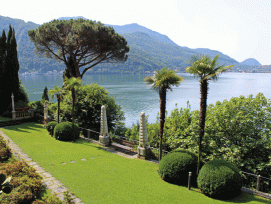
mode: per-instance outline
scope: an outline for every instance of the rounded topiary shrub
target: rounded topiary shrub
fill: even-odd
[[[238,168],[236,167],[232,164],[226,161],[222,160],[214,160],[207,162],[201,169],[197,178],[198,188],[201,189],[201,192],[208,196],[215,198],[222,199],[227,199],[232,198],[240,194],[242,185],[242,180],[241,175],[239,172]]]
[[[181,185],[185,184],[186,186],[188,183],[188,176],[189,172],[192,172],[192,178],[196,178],[197,161],[197,157],[195,154],[185,150],[176,150],[169,153],[163,157],[159,164],[159,174],[163,180],[167,181],[168,182],[176,184]],[[193,180],[196,181],[196,179]]]
[[[50,134],[52,130],[54,133],[54,130],[55,126],[59,123],[56,121],[52,121],[50,122],[46,125],[47,132],[48,131]]]
[[[74,124],[74,129],[73,131],[73,126],[71,122],[63,122],[56,125],[54,131],[55,138],[58,140],[65,141],[70,141],[78,139],[80,135],[80,127],[79,129],[78,125]]]

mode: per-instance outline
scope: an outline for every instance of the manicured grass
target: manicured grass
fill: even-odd
[[[188,191],[187,187],[179,186],[167,183],[161,180],[157,172],[158,165],[149,162],[136,159],[129,159],[111,153],[101,149],[98,145],[86,142],[80,139],[75,143],[58,141],[51,137],[42,125],[34,123],[21,124],[23,125],[2,128],[3,132],[7,135],[41,166],[59,180],[72,192],[77,196],[81,198],[84,203],[180,203],[267,203],[270,201],[249,194],[243,193],[238,197],[234,199],[225,201],[216,200],[206,197],[195,189]],[[83,162],[81,159],[87,159]]]

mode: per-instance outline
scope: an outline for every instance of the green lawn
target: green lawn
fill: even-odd
[[[77,196],[81,198],[84,203],[181,203],[250,203],[268,203],[269,201],[259,197],[244,193],[232,200],[224,201],[216,200],[209,198],[198,192],[198,188],[188,191],[186,187],[179,186],[167,183],[161,180],[157,172],[158,165],[142,160],[125,158],[111,153],[101,149],[98,145],[86,142],[80,139],[75,143],[58,141],[50,136],[42,125],[34,123],[28,123],[17,126],[2,128],[3,132],[7,135],[41,166],[59,180],[72,192]],[[83,162],[81,159],[87,159]]]

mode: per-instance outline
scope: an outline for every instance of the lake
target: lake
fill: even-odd
[[[125,119],[126,126],[130,126],[140,120],[140,112],[144,112],[148,117],[148,121],[152,123],[156,122],[157,113],[159,112],[159,94],[155,91],[150,89],[148,85],[143,82],[143,78],[148,75],[138,74],[126,74],[96,75],[85,75],[83,78],[83,84],[96,83],[104,87],[122,108],[125,114],[126,120]],[[271,98],[271,73],[237,73],[230,72],[221,74],[217,81],[210,81],[209,86],[207,103],[209,104],[226,99],[228,100],[233,97],[238,97],[241,95],[247,96],[251,94],[255,95],[260,92],[264,93],[265,97]],[[191,105],[191,110],[199,110],[200,96],[200,87],[198,79],[187,73],[177,73],[185,78],[179,87],[173,87],[173,91],[168,91],[166,108],[169,114],[174,109],[176,103],[178,108],[183,107],[187,107],[187,100]],[[52,77],[41,75],[30,77],[20,77],[22,83],[28,91],[30,101],[32,102],[41,99],[45,85],[50,91],[55,85],[62,86],[63,81],[62,76]]]

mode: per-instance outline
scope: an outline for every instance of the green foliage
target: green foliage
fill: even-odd
[[[213,160],[208,162],[201,168],[201,169],[199,173],[197,181],[199,189],[201,189],[201,192],[211,197],[222,199],[229,199],[234,197],[240,194],[241,192],[242,183],[242,179],[238,169],[232,164],[223,160]]]
[[[195,154],[188,151],[179,149],[171,152],[167,154],[167,155],[163,157],[159,164],[159,174],[163,180],[167,181],[168,182],[181,185],[186,184],[187,185],[189,172],[193,172],[192,173],[194,179],[196,177],[197,161],[197,157]]]
[[[74,128],[73,129],[73,124],[70,122],[63,122],[56,125],[54,131],[55,138],[58,140],[65,141],[70,141],[78,139],[80,135],[80,127],[79,129],[78,125],[74,124]]]
[[[3,29],[2,36],[0,36],[0,47],[1,45],[0,54],[0,98],[3,100],[1,101],[0,114],[1,114],[9,109],[9,105],[11,108],[11,102],[10,98],[12,93],[14,93],[14,98],[17,103],[21,101],[21,97],[23,96],[23,91],[20,87],[19,76],[19,65],[17,53],[17,43],[15,37],[15,30],[9,24],[9,29],[8,34],[6,37],[5,32]]]
[[[7,178],[4,174],[0,174],[0,194],[1,196],[2,192],[8,194],[12,191],[13,187],[13,186],[9,184],[11,180],[11,177],[9,177]]]
[[[45,86],[44,91],[42,97],[43,100],[45,100],[49,101],[48,90],[47,86]]]
[[[3,162],[8,160],[11,156],[12,155],[11,150],[7,145],[5,140],[4,140],[2,136],[0,136],[0,162]]]
[[[13,203],[30,203],[36,199],[37,199],[38,195],[38,194],[42,189],[42,184],[41,177],[37,172],[36,174],[35,169],[27,165],[25,162],[17,161],[14,159],[10,161],[12,162],[6,163],[0,163],[0,169],[4,174],[8,176],[12,176],[12,180],[11,180],[10,184],[13,185],[13,189],[10,194],[4,194],[0,196],[0,203],[3,204],[8,204],[12,203],[10,201]]]
[[[90,129],[99,132],[100,130],[100,126],[101,106],[104,105],[106,106],[106,110],[108,127],[109,132],[114,132],[118,126],[120,122],[124,120],[124,114],[119,105],[117,105],[113,97],[110,96],[107,90],[100,86],[96,84],[89,84],[82,86],[78,87],[76,93],[75,112],[74,110],[76,122],[80,127]],[[61,104],[61,111],[60,115],[61,121],[72,121],[72,97],[68,94],[63,97]],[[54,106],[50,106],[51,111]],[[56,112],[57,109],[53,110]],[[56,113],[55,117],[56,120]]]
[[[46,125],[47,132],[48,131],[50,134],[52,130],[54,133],[55,126],[59,123],[56,121],[52,121],[50,122]]]
[[[82,78],[85,72],[94,66],[100,63],[125,62],[128,57],[129,48],[125,39],[125,38],[115,32],[113,28],[105,26],[100,22],[81,19],[74,20],[54,20],[44,24],[35,29],[28,32],[29,38],[35,45],[37,53],[42,54],[46,57],[55,59],[63,62],[66,66],[66,72],[69,72],[70,76],[78,78],[78,77]],[[70,57],[72,65],[68,63]],[[79,72],[81,68],[82,73]]]
[[[44,111],[44,105],[45,101],[43,100],[37,100],[39,101],[31,102],[30,101],[29,106],[34,109],[34,113],[37,120],[37,121],[41,121],[42,123],[41,119],[41,117],[43,121]],[[53,108],[49,109],[48,108],[48,113],[49,117],[53,118]],[[47,102],[48,106],[50,105],[53,106],[53,102]]]

